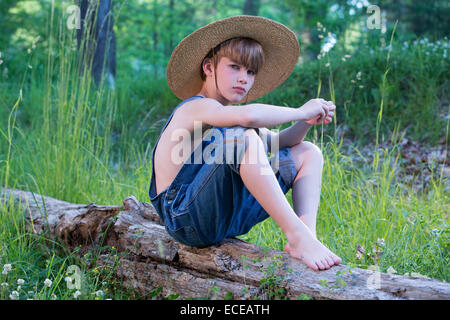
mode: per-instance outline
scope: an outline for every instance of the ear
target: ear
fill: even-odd
[[[203,71],[207,77],[212,76],[213,76],[213,67],[212,58],[205,58],[203,61],[202,65]]]
[[[208,77],[209,77],[211,73],[212,75],[211,70],[212,66],[211,63],[211,59],[209,58],[205,58],[202,62],[202,69],[205,75]]]

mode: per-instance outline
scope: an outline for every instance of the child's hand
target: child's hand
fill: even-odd
[[[318,125],[323,123],[328,124],[332,121],[332,117],[334,116],[334,111],[336,108],[332,101],[326,101],[320,98],[318,99],[311,99],[300,108],[303,112],[306,117],[305,122],[312,125]]]

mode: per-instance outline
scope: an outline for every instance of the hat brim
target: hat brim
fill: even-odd
[[[296,35],[284,25],[267,18],[255,16],[239,15],[213,22],[198,29],[183,39],[174,50],[169,61],[166,72],[168,84],[173,93],[180,99],[184,100],[196,94],[201,90],[203,82],[200,76],[200,65],[208,52],[222,42],[235,37],[248,37],[257,41],[262,45],[265,57],[263,66],[256,76],[253,86],[248,94],[248,99],[245,95],[242,100],[236,103],[250,102],[270,92],[284,82],[291,73],[298,61],[300,52],[298,41]]]

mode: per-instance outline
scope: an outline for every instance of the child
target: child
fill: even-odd
[[[211,23],[199,29],[181,41],[174,51],[167,67],[167,80],[171,89],[182,101],[174,110],[163,128],[152,152],[152,174],[149,191],[149,197],[170,235],[179,242],[196,247],[205,247],[229,238],[247,233],[256,224],[271,216],[287,237],[286,251],[315,270],[324,270],[340,263],[341,259],[317,240],[315,227],[317,211],[320,199],[320,188],[323,159],[320,150],[311,143],[302,141],[311,125],[331,122],[336,106],[322,99],[312,99],[300,108],[281,107],[264,104],[246,104],[270,92],[286,80],[298,61],[299,47],[295,34],[283,25],[266,18],[251,16],[236,16]],[[296,120],[294,125],[277,134],[265,128]],[[292,188],[294,211],[284,195]],[[267,151],[275,155],[269,161]],[[183,155],[180,159],[180,145]]]

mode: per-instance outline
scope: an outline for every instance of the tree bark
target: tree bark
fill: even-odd
[[[80,72],[86,65],[91,68],[91,72],[96,85],[99,86],[105,76],[108,84],[111,89],[115,89],[116,63],[116,45],[115,34],[113,28],[113,8],[112,0],[102,0],[93,2],[88,0],[79,0],[81,20],[81,27],[77,32],[77,39],[80,61]]]
[[[450,287],[448,283],[428,278],[394,275],[340,265],[325,271],[314,271],[298,260],[292,258],[286,253],[274,250],[265,250],[253,244],[236,239],[228,239],[216,245],[200,249],[183,245],[174,241],[167,233],[152,205],[144,202],[139,202],[134,196],[126,197],[122,206],[87,204],[75,204],[15,189],[2,189],[2,197],[20,209],[16,211],[24,213],[29,230],[34,233],[61,240],[71,249],[81,245],[82,252],[103,246],[114,246],[121,255],[119,267],[113,270],[125,287],[131,288],[148,297],[150,293],[161,285],[161,295],[179,294],[181,298],[208,298],[259,299],[278,298],[297,299],[304,294],[315,299],[450,299]],[[111,256],[105,253],[96,261],[100,265],[111,264]]]

